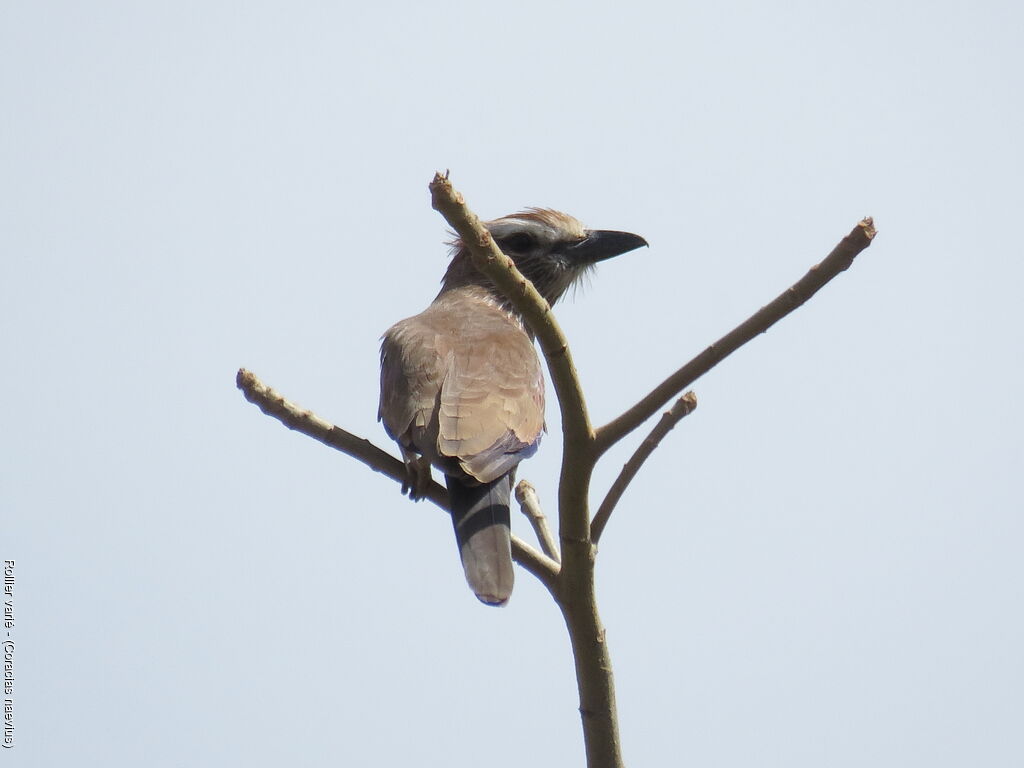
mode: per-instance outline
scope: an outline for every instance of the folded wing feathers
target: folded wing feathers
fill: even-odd
[[[520,454],[538,441],[543,428],[543,381],[532,345],[526,335],[510,325],[504,337],[479,344],[465,344],[453,358],[441,390],[439,421],[438,448],[441,454],[459,458],[463,470],[481,482],[488,482],[510,470],[524,457]]]
[[[385,335],[382,348],[380,417],[390,434],[427,455],[457,458],[462,469],[480,482],[488,482],[508,471],[535,448],[543,429],[543,379],[532,341],[504,312],[490,306],[484,312],[476,301],[469,312],[460,312],[460,307],[431,305],[425,312],[396,324]],[[436,436],[428,429],[436,411]],[[423,440],[436,440],[436,446],[416,445]]]

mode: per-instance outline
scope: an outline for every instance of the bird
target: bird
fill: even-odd
[[[436,298],[423,312],[395,323],[382,337],[378,418],[389,437],[398,443],[407,471],[403,491],[415,500],[424,496],[434,466],[444,475],[449,494],[451,515],[466,580],[477,598],[486,605],[501,606],[510,600],[514,579],[511,551],[510,500],[518,463],[536,453],[544,430],[544,377],[531,330],[511,303],[473,263],[467,247],[457,239],[451,242],[451,258]],[[586,229],[576,218],[552,209],[532,208],[484,223],[494,240],[550,305],[556,303],[575,282],[598,262],[648,245],[644,238],[628,232]]]

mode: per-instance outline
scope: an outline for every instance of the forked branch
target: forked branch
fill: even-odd
[[[559,486],[559,547],[547,525],[532,488],[527,483],[517,487],[517,498],[534,527],[544,554],[516,537],[512,538],[513,558],[546,585],[561,609],[568,628],[576,668],[588,768],[622,768],[611,661],[594,593],[595,545],[627,486],[668,431],[697,406],[693,392],[682,396],[662,418],[624,466],[591,523],[588,508],[589,484],[595,462],[608,448],[631,432],[712,367],[808,300],[870,244],[875,232],[871,218],[865,218],[829,255],[789,289],[670,376],[635,405],[595,432],[589,420],[583,392],[564,336],[547,303],[498,246],[445,176],[437,174],[430,186],[433,203],[459,235],[476,265],[513,304],[536,336],[545,355],[562,414],[563,436],[563,463]],[[243,369],[238,372],[237,384],[248,400],[282,423],[352,457],[402,484],[407,477],[404,464],[366,439],[360,438],[294,405]],[[448,491],[433,481],[424,495],[442,509],[448,510]]]

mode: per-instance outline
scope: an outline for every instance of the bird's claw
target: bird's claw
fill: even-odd
[[[425,497],[432,481],[431,466],[429,460],[422,456],[403,452],[403,456],[406,472],[401,491],[413,501],[418,501]]]

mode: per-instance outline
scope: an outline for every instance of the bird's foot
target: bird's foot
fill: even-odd
[[[403,451],[403,456],[406,472],[406,476],[402,486],[402,493],[414,501],[418,501],[425,497],[432,480],[430,461],[422,456]]]

